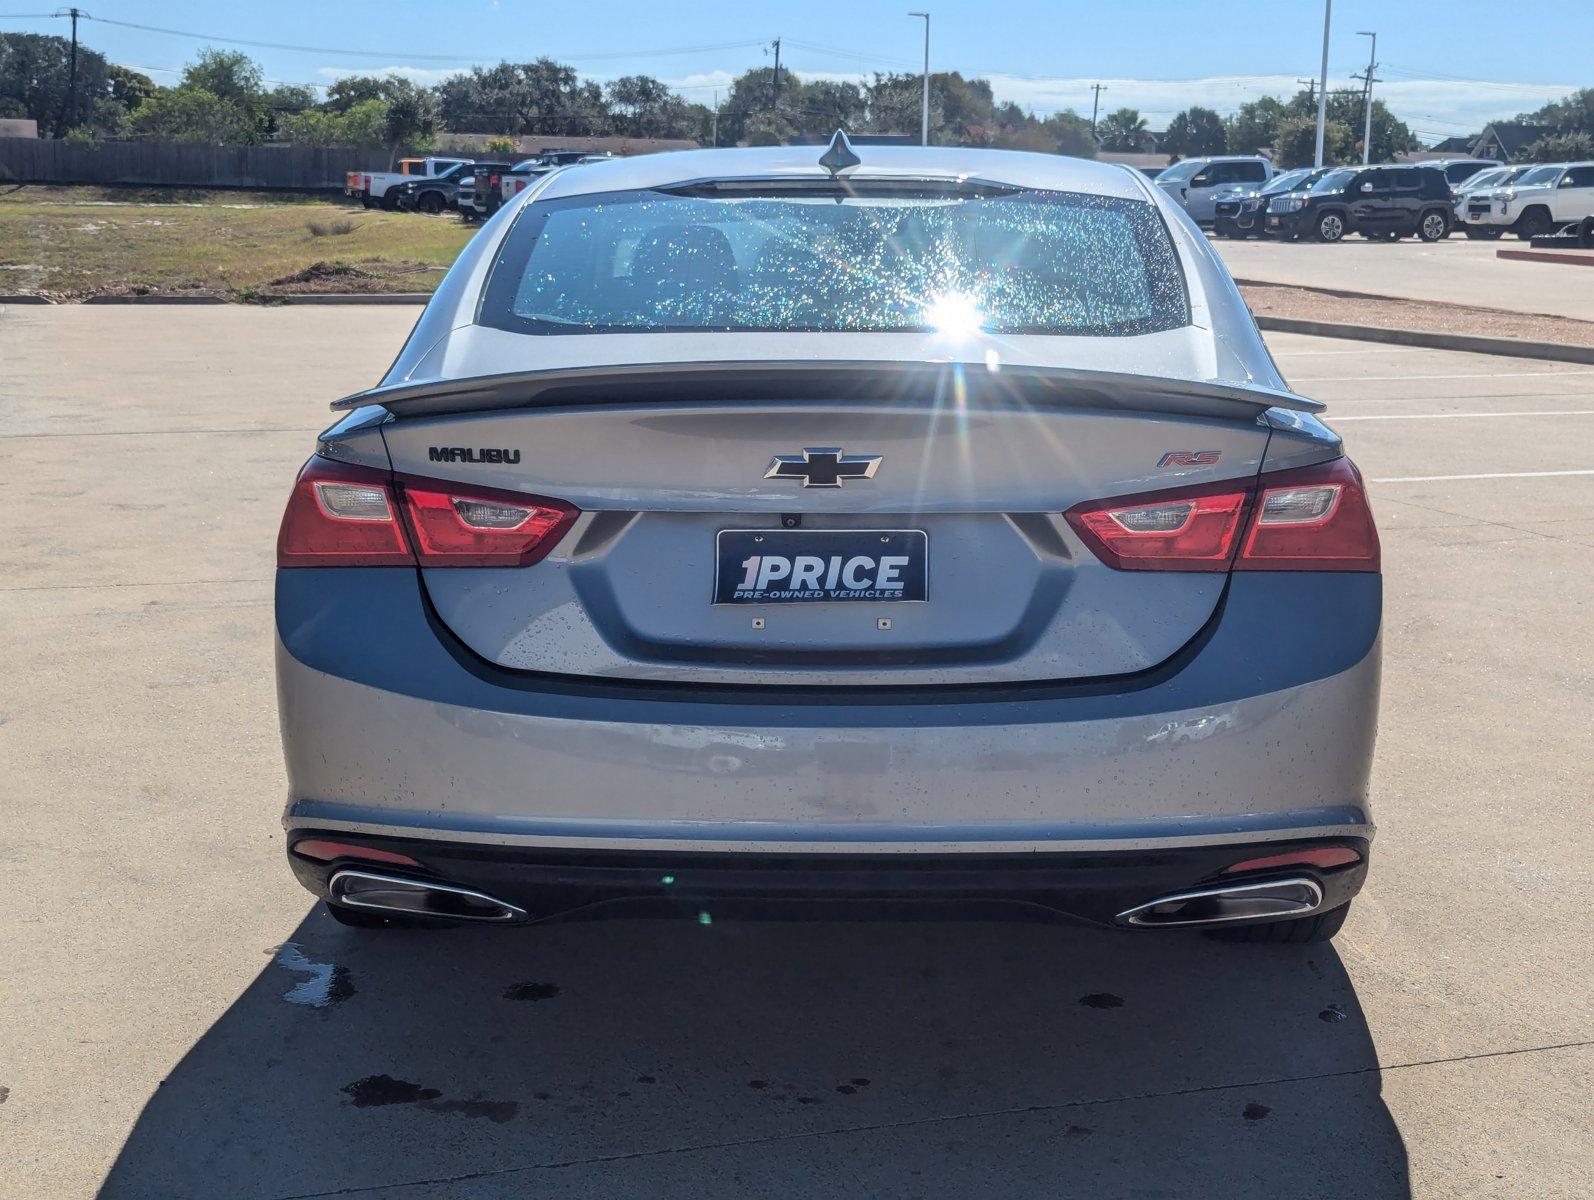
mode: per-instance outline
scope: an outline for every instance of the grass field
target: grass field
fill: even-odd
[[[456,215],[427,216],[369,210],[329,200],[252,193],[24,186],[0,193],[0,294],[39,293],[60,300],[79,300],[95,295],[155,292],[228,294],[247,299],[263,293],[317,291],[430,292],[472,234]]]

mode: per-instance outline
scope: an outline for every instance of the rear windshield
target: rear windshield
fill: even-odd
[[[541,202],[528,207],[506,237],[484,294],[480,323],[502,329],[541,334],[683,331],[816,331],[879,332],[958,329],[1008,333],[1128,335],[1178,328],[1190,320],[1182,273],[1166,228],[1154,207],[1147,202],[1058,192],[1019,191],[969,195],[895,190],[873,195],[849,186],[843,190],[744,192],[618,192]]]

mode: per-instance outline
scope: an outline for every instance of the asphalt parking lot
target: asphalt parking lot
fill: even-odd
[[[1369,886],[1333,947],[1268,948],[992,922],[678,924],[621,920],[528,930],[366,934],[336,926],[288,876],[278,819],[283,790],[271,670],[272,541],[288,485],[332,399],[377,377],[415,316],[413,308],[103,307],[0,308],[0,489],[10,534],[0,542],[0,856],[9,895],[0,918],[0,1196],[121,1197],[877,1196],[1582,1197],[1594,1192],[1589,963],[1594,628],[1594,368],[1275,335],[1271,347],[1296,387],[1323,400],[1369,480],[1384,539],[1387,598],[1383,724],[1373,788],[1380,828]]]

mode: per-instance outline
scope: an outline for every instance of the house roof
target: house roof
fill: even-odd
[[[1479,138],[1480,142],[1492,136],[1508,157],[1514,157],[1535,142],[1556,132],[1555,126],[1512,122],[1501,122],[1487,125]]]

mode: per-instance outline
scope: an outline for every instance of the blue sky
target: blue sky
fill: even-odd
[[[1137,106],[1155,128],[1192,102],[1227,111],[1256,95],[1294,91],[1294,79],[1318,72],[1323,12],[1321,0],[1237,0],[1229,4],[1136,0],[1111,4],[1053,0],[986,2],[817,0],[782,6],[749,0],[528,2],[524,0],[279,0],[249,4],[187,0],[85,0],[80,36],[84,43],[165,83],[206,41],[110,24],[117,21],[213,35],[282,46],[238,46],[257,58],[273,81],[325,84],[344,74],[393,70],[428,83],[471,64],[548,55],[569,62],[594,80],[635,72],[655,75],[705,103],[739,71],[768,62],[765,43],[783,38],[782,62],[803,76],[858,78],[876,70],[915,70],[920,59],[922,23],[905,15],[909,6],[932,8],[932,68],[987,76],[998,94],[1044,113],[1068,106],[1089,113],[1091,82],[1105,82],[1104,107]],[[1587,0],[1528,0],[1503,7],[1498,0],[1340,0],[1334,5],[1330,86],[1347,86],[1368,57],[1363,28],[1379,32],[1380,95],[1429,142],[1531,108],[1579,86],[1594,86],[1594,59],[1587,38],[1553,32],[1588,28]],[[53,11],[38,0],[0,0],[0,30],[65,33],[66,21],[14,16]]]

